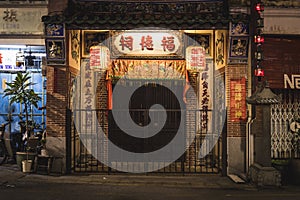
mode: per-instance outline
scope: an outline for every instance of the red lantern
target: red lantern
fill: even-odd
[[[206,56],[205,49],[201,46],[190,46],[186,48],[186,68],[187,70],[191,70],[200,71],[205,70],[206,64]]]
[[[257,43],[264,43],[264,37],[259,35],[258,36],[254,36],[254,42]]]
[[[255,76],[260,77],[264,77],[264,70],[259,68],[257,69],[255,69]]]
[[[90,65],[91,69],[107,69],[109,65],[110,61],[110,53],[109,49],[105,46],[101,44],[99,45],[90,47]]]
[[[263,12],[264,11],[264,7],[263,3],[257,3],[255,8],[257,12]]]

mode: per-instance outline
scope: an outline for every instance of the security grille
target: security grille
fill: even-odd
[[[296,158],[300,158],[300,145],[299,134],[300,124],[296,121],[300,120],[300,104],[297,92],[291,90],[290,92],[283,94],[283,102],[279,104],[275,104],[271,106],[271,154],[272,158],[277,159]]]

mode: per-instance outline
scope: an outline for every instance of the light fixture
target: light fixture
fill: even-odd
[[[255,8],[258,13],[259,11],[259,13],[264,11],[264,6],[262,2],[258,2],[260,3],[257,3]]]
[[[255,69],[254,73],[255,71],[255,76],[260,77],[264,77],[264,70],[260,68],[259,68]]]
[[[110,59],[110,50],[106,46],[101,43],[97,44],[99,45],[91,46],[90,49],[90,65],[91,69],[105,70],[106,69],[109,67]]]
[[[264,43],[264,37],[260,35],[256,35],[255,37],[254,35],[254,42],[258,44]]]

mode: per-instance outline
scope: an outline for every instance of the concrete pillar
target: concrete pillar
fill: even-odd
[[[270,105],[257,105],[256,113],[257,112],[262,112],[262,117],[260,121],[262,129],[261,130],[256,132],[254,142],[255,153],[254,162],[258,163],[263,166],[266,167],[271,167],[271,134],[270,136],[271,128],[271,118]]]
[[[279,102],[279,97],[272,92],[268,86],[268,84],[264,85],[260,82],[255,93],[251,97],[247,98],[247,103],[255,105],[256,109],[256,116],[252,128],[251,133],[254,134],[254,164],[250,166],[249,177],[252,182],[258,186],[281,186],[281,173],[271,166],[271,114],[270,105]]]

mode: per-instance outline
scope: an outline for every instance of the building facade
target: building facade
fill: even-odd
[[[169,166],[162,167],[161,172],[191,172],[195,173],[210,172],[237,174],[247,173],[250,165],[254,163],[255,148],[253,144],[255,127],[254,105],[246,104],[246,97],[254,93],[257,78],[254,74],[254,35],[253,24],[257,22],[251,18],[254,4],[249,1],[142,1],[90,1],[86,0],[62,1],[57,2],[53,0],[49,2],[49,14],[44,16],[47,57],[47,128],[48,135],[47,146],[51,152],[62,154],[65,158],[65,171],[106,171],[112,168],[123,169],[134,168],[137,163],[132,164],[110,160],[109,139],[127,139],[119,135],[120,131],[111,117],[111,108],[118,108],[118,101],[111,99],[112,88],[116,88],[118,82],[125,76],[127,83],[123,87],[137,85],[142,86],[143,81],[153,78],[153,71],[161,84],[166,84],[167,80],[175,81],[178,94],[184,93],[185,81],[189,82],[196,94],[189,104],[184,104],[180,99],[179,104],[184,106],[183,110],[194,110],[196,114],[185,114],[184,134],[187,139],[194,131],[196,140],[190,143],[186,152]],[[263,1],[265,6],[264,17],[264,30],[265,42],[263,63],[265,72],[263,80],[268,80],[272,89],[279,95],[283,86],[298,89],[297,72],[299,63],[293,53],[285,54],[285,59],[291,61],[291,65],[296,71],[282,71],[286,75],[280,76],[272,65],[281,65],[282,60],[270,61],[274,53],[273,45],[297,43],[297,32],[296,21],[299,1]],[[131,100],[130,110],[138,109],[148,109],[150,103],[162,96],[152,86],[145,89],[149,101],[144,102]],[[198,58],[199,62],[196,66],[190,65],[194,59],[189,59],[188,46],[199,46],[202,52]],[[158,46],[165,49],[160,52],[153,52],[157,47],[152,38],[163,36]],[[97,133],[101,128],[106,138],[89,137],[88,133]],[[141,115],[137,111],[132,118],[137,122],[143,123]],[[179,107],[172,107],[173,97],[167,95],[164,99],[170,99],[168,107],[175,110]],[[140,151],[146,151],[143,144],[136,141],[135,146],[142,146]],[[110,56],[98,53],[107,51],[102,46],[107,46]],[[179,122],[172,118],[171,130]],[[274,105],[271,112],[278,112],[278,105]],[[137,47],[131,45],[136,39],[140,42]],[[84,114],[74,115],[78,110],[85,110]],[[286,13],[280,11],[282,6],[288,7]],[[167,73],[167,66],[172,66],[172,73]],[[109,169],[104,165],[109,159],[111,165]],[[271,150],[278,150],[273,141]],[[100,122],[94,126],[95,115]],[[275,85],[281,80],[281,88]],[[285,53],[278,48],[278,54]],[[94,112],[94,114],[87,113],[87,109]],[[199,158],[200,153],[207,155]],[[137,167],[142,171],[145,166]],[[148,168],[155,168],[153,163]],[[104,162],[99,164],[97,158]],[[215,111],[222,114],[216,116]],[[92,152],[96,147],[98,152]],[[279,135],[276,131],[274,138]],[[158,145],[154,140],[153,146]],[[90,124],[95,127],[89,129]],[[96,60],[99,55],[101,60]],[[56,50],[53,55],[54,46]],[[274,119],[272,123],[278,122]]]

